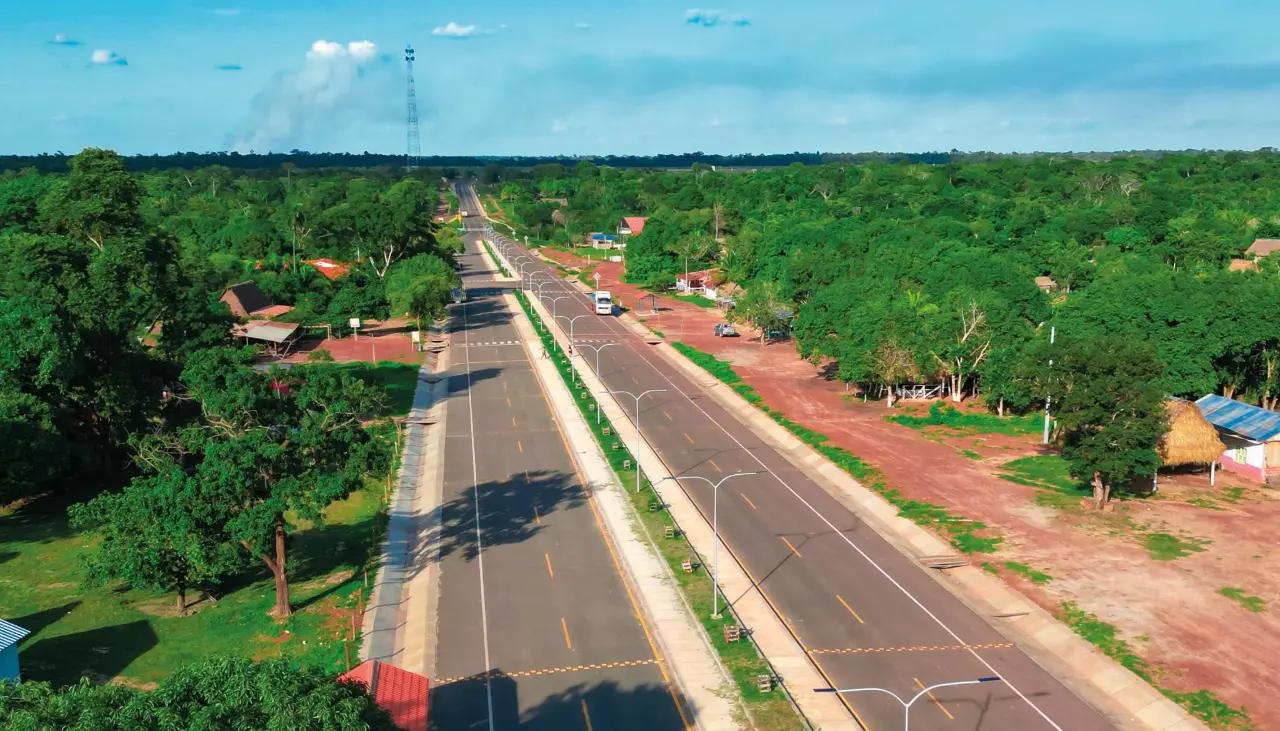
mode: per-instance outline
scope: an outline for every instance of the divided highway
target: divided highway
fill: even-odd
[[[666,390],[645,397],[640,408],[643,436],[674,475],[697,475],[714,481],[737,471],[762,473],[726,482],[718,501],[721,538],[832,684],[841,688],[881,686],[907,699],[931,684],[997,675],[1005,682],[940,689],[913,706],[910,728],[943,731],[1104,731],[1114,726],[928,575],[724,409],[613,317],[591,315],[575,320],[576,338],[619,342],[599,352],[600,377],[611,391]],[[903,727],[903,709],[894,699],[876,692],[843,696],[852,713],[871,731],[895,731]],[[559,316],[590,314],[588,299],[535,257],[526,255],[521,262],[525,278],[556,282],[542,287],[543,296],[577,295],[557,302]],[[710,515],[713,492],[703,481],[685,480],[679,483],[706,517]],[[465,208],[481,212],[483,206],[470,186],[462,183],[457,190]],[[635,410],[635,401],[623,396],[620,402],[629,415]],[[595,354],[583,360],[594,369]],[[791,688],[798,695],[811,689]]]
[[[667,683],[660,660],[581,481],[493,278],[481,262],[474,236],[469,234],[461,261],[468,302],[451,307],[452,338],[442,505],[439,533],[440,567],[436,670],[430,701],[432,728],[443,731],[688,731],[678,691]]]

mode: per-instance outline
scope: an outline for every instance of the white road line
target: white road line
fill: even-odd
[[[492,680],[488,672],[491,668],[487,624],[487,610],[484,583],[483,549],[478,488],[478,472],[471,371],[469,349],[465,348],[463,353],[467,353],[466,364],[467,390],[471,451],[473,474],[473,495],[475,502],[476,536],[477,544],[477,560],[480,584],[480,595],[483,642],[488,723],[489,731],[494,731],[494,720]],[[469,341],[469,330],[466,314],[466,302],[460,305],[464,328],[464,340]]]
[[[634,339],[626,344],[640,356],[641,360],[649,366],[678,393],[748,454],[798,500],[888,580],[959,644],[964,645],[968,644],[954,631],[904,587],[887,571],[875,561],[782,478],[775,473],[753,452],[745,447],[740,441],[704,410],[644,355],[636,345]],[[1057,731],[1063,731],[1062,728],[1003,675],[995,670],[976,650],[968,649],[969,653],[994,675],[1000,675],[1005,685]],[[606,320],[605,325],[615,332],[620,325]],[[624,334],[629,333],[624,327]]]

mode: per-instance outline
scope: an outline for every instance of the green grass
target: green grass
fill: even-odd
[[[1044,572],[1036,570],[1025,564],[1011,561],[1004,562],[1004,568],[1009,571],[1023,577],[1036,584],[1045,584],[1052,581],[1052,576]]]
[[[964,553],[993,553],[1004,539],[991,533],[984,523],[955,516],[944,507],[903,497],[897,490],[889,486],[881,473],[845,449],[828,444],[829,437],[787,419],[784,415],[765,404],[763,398],[734,371],[729,363],[681,342],[671,343],[680,353],[727,385],[747,401],[763,411],[775,421],[867,487],[874,490],[896,507],[900,515],[923,527],[945,535],[954,547]]]
[[[174,594],[126,589],[122,584],[85,590],[79,586],[85,537],[69,527],[65,513],[66,501],[50,495],[18,508],[0,509],[0,535],[4,536],[0,577],[0,616],[33,632],[20,646],[23,679],[72,684],[85,672],[99,681],[119,677],[133,683],[156,683],[175,668],[206,654],[291,658],[300,663],[317,664],[335,672],[345,669],[343,642],[338,638],[362,599],[368,601],[362,571],[376,568],[369,551],[386,526],[381,507],[381,481],[330,507],[324,527],[301,524],[290,542],[291,600],[297,611],[291,619],[278,623],[266,614],[274,605],[274,584],[260,561],[251,562],[244,574],[227,582],[217,603],[200,602],[191,616],[177,617]],[[200,596],[189,591],[188,603]]]
[[[353,363],[333,364],[324,363],[299,365],[297,368],[328,369],[349,374],[386,390],[388,395],[388,407],[377,416],[406,416],[411,409],[418,382],[419,365],[385,361],[374,364],[357,362]]]
[[[1188,556],[1194,553],[1204,551],[1209,541],[1195,538],[1184,538],[1165,533],[1145,533],[1142,538],[1144,546],[1153,560],[1169,561]]]
[[[756,676],[770,673],[769,667],[746,637],[736,644],[724,641],[723,626],[738,623],[721,595],[723,619],[715,620],[710,617],[713,604],[713,584],[705,567],[688,574],[682,570],[681,561],[686,558],[698,559],[692,547],[681,534],[672,540],[664,538],[665,529],[673,524],[663,510],[650,511],[650,503],[658,498],[647,480],[642,479],[640,493],[631,488],[636,478],[634,461],[630,467],[623,466],[626,460],[634,460],[629,451],[620,441],[608,418],[597,424],[598,402],[579,385],[575,388],[570,363],[558,350],[558,346],[523,293],[514,293],[525,313],[533,323],[548,353],[555,353],[553,362],[563,380],[576,397],[575,401],[637,514],[642,527],[651,537],[676,578],[677,584],[704,627],[723,663],[734,679],[752,716],[760,728],[800,731],[805,726],[781,688],[769,693],[760,693],[756,686]],[[604,434],[604,428],[610,428],[611,434]]]
[[[931,404],[927,416],[919,416],[902,414],[883,417],[888,421],[919,430],[931,427],[946,427],[962,434],[983,433],[1016,436],[1038,433],[1041,427],[1040,416],[1033,414],[1017,417],[1002,417],[991,414],[963,412],[948,404],[938,401]]]
[[[1223,702],[1211,691],[1178,692],[1162,687],[1158,681],[1162,671],[1141,659],[1127,642],[1119,637],[1115,627],[1081,609],[1073,602],[1063,602],[1058,617],[1081,637],[1097,647],[1105,654],[1133,672],[1215,731],[1256,731],[1246,709],[1233,707]]]
[[[1058,455],[1041,455],[1021,458],[1006,463],[1002,468],[1004,472],[1000,477],[1010,482],[1039,488],[1034,499],[1036,504],[1061,510],[1078,507],[1080,500],[1090,494],[1090,489],[1071,476],[1068,463]]]
[[[967,449],[963,449],[965,450],[960,450],[960,454],[972,460],[981,460],[982,456],[978,453],[974,451]]]
[[[662,292],[662,296],[688,303],[704,308],[711,309],[718,307],[716,302],[701,295],[696,295],[681,294],[673,292]]]
[[[511,277],[512,276],[503,264],[487,240],[481,240],[490,258],[498,268],[502,276],[507,277]]]
[[[1266,610],[1266,601],[1258,597],[1249,595],[1242,589],[1234,587],[1223,587],[1225,588],[1219,589],[1217,593],[1238,603],[1244,608],[1250,612],[1259,613]]]

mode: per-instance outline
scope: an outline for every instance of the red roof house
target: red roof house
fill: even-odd
[[[339,677],[340,681],[357,682],[365,686],[369,694],[379,706],[388,712],[396,726],[407,731],[427,731],[427,723],[429,680],[425,677],[377,660],[368,660]]]
[[[273,304],[268,296],[252,280],[230,286],[219,299],[227,304],[236,317],[247,318],[255,315],[260,318],[268,318],[282,315],[292,310],[290,306]]]
[[[1247,253],[1253,256],[1255,260],[1267,256],[1280,249],[1280,239],[1259,238],[1255,240],[1252,245],[1248,248]]]
[[[308,260],[305,262],[314,268],[327,279],[336,280],[349,273],[349,266],[326,258],[318,258],[320,259]]]
[[[648,217],[627,216],[623,218],[618,227],[618,235],[641,235]]]

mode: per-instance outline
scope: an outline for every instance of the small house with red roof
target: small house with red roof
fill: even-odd
[[[348,274],[350,270],[350,266],[325,258],[318,258],[320,259],[307,260],[306,263],[316,269],[321,275],[330,280],[336,280]]]
[[[631,216],[623,217],[617,228],[618,235],[622,237],[641,234],[647,221],[647,217]]]
[[[261,319],[267,319],[280,316],[292,310],[291,306],[273,304],[268,296],[260,289],[256,283],[250,280],[233,285],[225,290],[220,300],[228,305],[234,315],[241,318],[247,318],[251,316]]]
[[[339,677],[339,681],[359,683],[364,686],[377,705],[387,712],[396,726],[407,731],[427,731],[429,682],[427,678],[378,660],[368,660]]]

